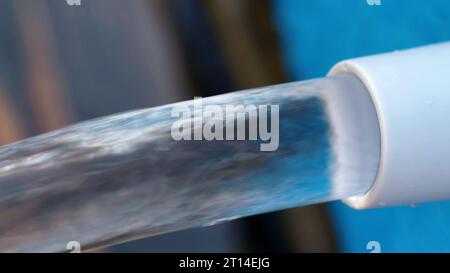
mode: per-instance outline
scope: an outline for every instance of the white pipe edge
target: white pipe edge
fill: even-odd
[[[379,121],[381,145],[380,161],[377,177],[371,189],[364,195],[348,198],[343,201],[350,206],[357,209],[363,209],[399,205],[413,205],[424,202],[450,199],[450,42],[412,49],[348,60],[339,63],[332,68],[328,75],[335,75],[350,73],[358,77],[365,85],[374,103]]]

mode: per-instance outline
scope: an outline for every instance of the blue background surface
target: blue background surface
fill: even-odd
[[[450,0],[381,0],[381,6],[369,6],[365,0],[273,0],[274,18],[280,38],[286,66],[292,80],[301,80],[323,76],[337,62],[344,59],[450,40]],[[329,206],[336,232],[342,251],[349,252],[366,252],[366,244],[372,240],[381,242],[381,252],[450,252],[450,202],[443,202],[419,205],[415,208],[407,207],[400,207],[362,211],[353,210],[336,201]]]

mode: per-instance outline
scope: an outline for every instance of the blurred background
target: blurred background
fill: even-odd
[[[133,109],[149,107],[192,98],[196,96],[209,96],[241,89],[324,76],[332,65],[343,59],[450,40],[450,1],[444,0],[239,0],[80,0],[80,5],[68,5],[67,0],[0,0],[0,146],[76,122]],[[251,217],[211,227],[187,230],[122,244],[101,251],[112,252],[367,252],[366,246],[369,241],[379,241],[383,252],[450,252],[450,202],[422,205],[415,208],[405,207],[355,212],[339,202],[298,208]]]

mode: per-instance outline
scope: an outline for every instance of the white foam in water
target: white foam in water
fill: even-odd
[[[381,147],[380,132],[378,119],[375,107],[369,94],[362,83],[355,77],[348,75],[339,80],[333,81],[323,94],[324,99],[326,102],[329,118],[333,133],[331,141],[336,160],[333,169],[333,179],[334,191],[336,195],[345,198],[363,194],[369,190],[373,183],[378,169]],[[358,187],[360,188],[358,192],[353,191]]]

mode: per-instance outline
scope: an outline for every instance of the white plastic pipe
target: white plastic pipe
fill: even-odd
[[[368,57],[347,60],[339,63],[330,71],[330,75],[349,73],[356,75],[365,85],[371,96],[375,105],[379,121],[381,137],[381,156],[377,178],[371,190],[365,195],[352,197],[344,201],[353,208],[362,209],[395,205],[412,205],[423,202],[450,199],[450,114],[450,42],[413,49]]]

